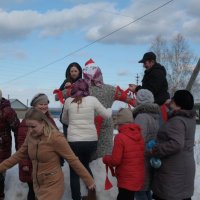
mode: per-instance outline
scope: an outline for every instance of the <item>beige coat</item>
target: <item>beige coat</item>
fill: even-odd
[[[36,139],[29,135],[26,138],[25,142],[18,151],[9,158],[0,164],[0,172],[4,171],[9,168],[10,168],[26,157],[27,152],[32,162],[33,168],[33,181],[35,193],[38,199],[39,200],[61,200],[64,190],[64,178],[62,170],[60,164],[60,155],[67,160],[69,164],[83,180],[87,186],[94,184],[94,180],[93,179],[72,151],[63,135],[58,132],[53,132],[51,137],[48,141],[48,137],[43,135],[40,139]]]

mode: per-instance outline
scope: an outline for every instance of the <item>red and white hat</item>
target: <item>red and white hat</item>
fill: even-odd
[[[91,58],[85,63],[85,67],[88,67],[92,65],[96,65],[97,66]]]

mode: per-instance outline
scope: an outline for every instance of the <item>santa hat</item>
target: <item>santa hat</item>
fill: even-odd
[[[88,67],[93,65],[97,66],[91,58],[85,63],[85,67]]]

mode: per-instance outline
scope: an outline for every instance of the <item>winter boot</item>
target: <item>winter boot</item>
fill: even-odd
[[[4,200],[5,196],[4,193],[1,193],[0,196],[0,200]]]
[[[96,200],[97,199],[96,196],[96,190],[88,190],[88,193],[87,200]]]
[[[81,200],[87,200],[88,196],[82,196]]]

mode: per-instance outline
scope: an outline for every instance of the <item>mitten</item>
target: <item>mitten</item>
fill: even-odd
[[[148,141],[147,146],[147,150],[148,150],[150,155],[154,157],[151,157],[150,159],[150,163],[153,168],[158,168],[160,167],[162,163],[160,159],[153,156],[156,155],[158,151],[157,142],[153,139],[152,139]]]

